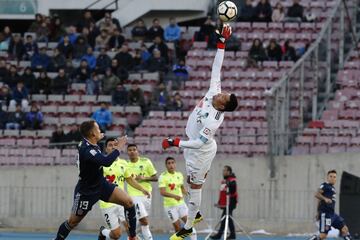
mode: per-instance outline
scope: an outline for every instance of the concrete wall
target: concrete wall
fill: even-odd
[[[218,197],[218,189],[222,171],[223,165],[231,165],[238,178],[239,194],[239,204],[235,212],[235,217],[246,230],[264,229],[270,232],[282,233],[295,232],[300,233],[314,231],[315,201],[313,195],[329,169],[336,168],[338,172],[347,171],[356,175],[360,175],[360,154],[347,154],[338,154],[314,156],[296,156],[284,157],[276,159],[277,167],[277,178],[270,181],[267,158],[245,158],[233,156],[218,156],[213,163],[203,194],[202,211],[207,221],[201,225],[199,229],[207,229],[209,224],[213,226],[217,221],[220,211],[212,207]],[[77,168],[73,166],[48,166],[44,167],[0,167],[0,227],[18,227],[34,229],[55,229],[69,214],[71,208],[73,189],[77,179]],[[152,225],[152,229],[161,231],[169,229],[170,225],[163,212],[161,198],[154,183],[153,198],[153,206],[150,220],[157,223]],[[99,225],[103,223],[97,205],[78,228],[82,229],[97,229]],[[163,160],[167,155],[152,157],[159,173],[164,170]],[[178,161],[178,169],[184,172],[184,161],[180,155]]]

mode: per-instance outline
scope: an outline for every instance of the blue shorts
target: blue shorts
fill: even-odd
[[[93,205],[99,200],[108,201],[116,186],[116,185],[112,184],[105,180],[105,177],[104,179],[101,183],[98,189],[92,193],[85,193],[80,190],[80,184],[78,183],[75,188],[74,195],[74,200],[72,209],[72,213],[76,215],[77,216],[84,216],[91,210]]]
[[[321,233],[325,233],[327,234],[331,229],[331,227],[333,227],[339,230],[340,230],[345,226],[345,222],[343,218],[340,216],[334,213],[328,213],[320,212],[319,231]]]

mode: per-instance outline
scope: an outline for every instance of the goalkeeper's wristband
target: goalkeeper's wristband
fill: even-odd
[[[217,44],[217,48],[220,49],[225,49],[225,43],[221,42],[218,42]]]

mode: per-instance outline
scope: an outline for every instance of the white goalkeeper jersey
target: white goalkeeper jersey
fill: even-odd
[[[224,119],[224,112],[221,112],[215,109],[212,104],[213,96],[221,92],[221,82],[220,77],[222,64],[224,57],[224,49],[218,49],[213,63],[211,75],[210,87],[204,98],[198,103],[193,111],[190,115],[186,127],[186,134],[190,140],[195,140],[200,138],[204,143],[209,143],[214,140],[214,136],[216,131],[220,126]]]

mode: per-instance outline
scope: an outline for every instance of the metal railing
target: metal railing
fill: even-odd
[[[112,5],[115,4],[115,9],[112,10],[117,10],[118,8],[118,0],[114,0],[112,1],[105,6],[101,8],[103,9],[100,10],[105,10]],[[97,0],[95,1],[83,9],[87,10],[90,10],[90,8],[103,1],[104,0]]]
[[[354,27],[356,26],[356,12],[357,0],[352,0],[346,1],[338,0],[325,22],[319,35],[306,52],[294,65],[271,89],[265,92],[267,109],[269,153],[271,169],[271,175],[273,178],[275,173],[274,156],[287,155],[297,135],[286,134],[290,132],[296,132],[301,133],[307,121],[318,119],[327,101],[332,95],[332,91],[335,85],[335,74],[339,69],[343,68],[345,56],[351,44],[354,45],[357,41]]]

